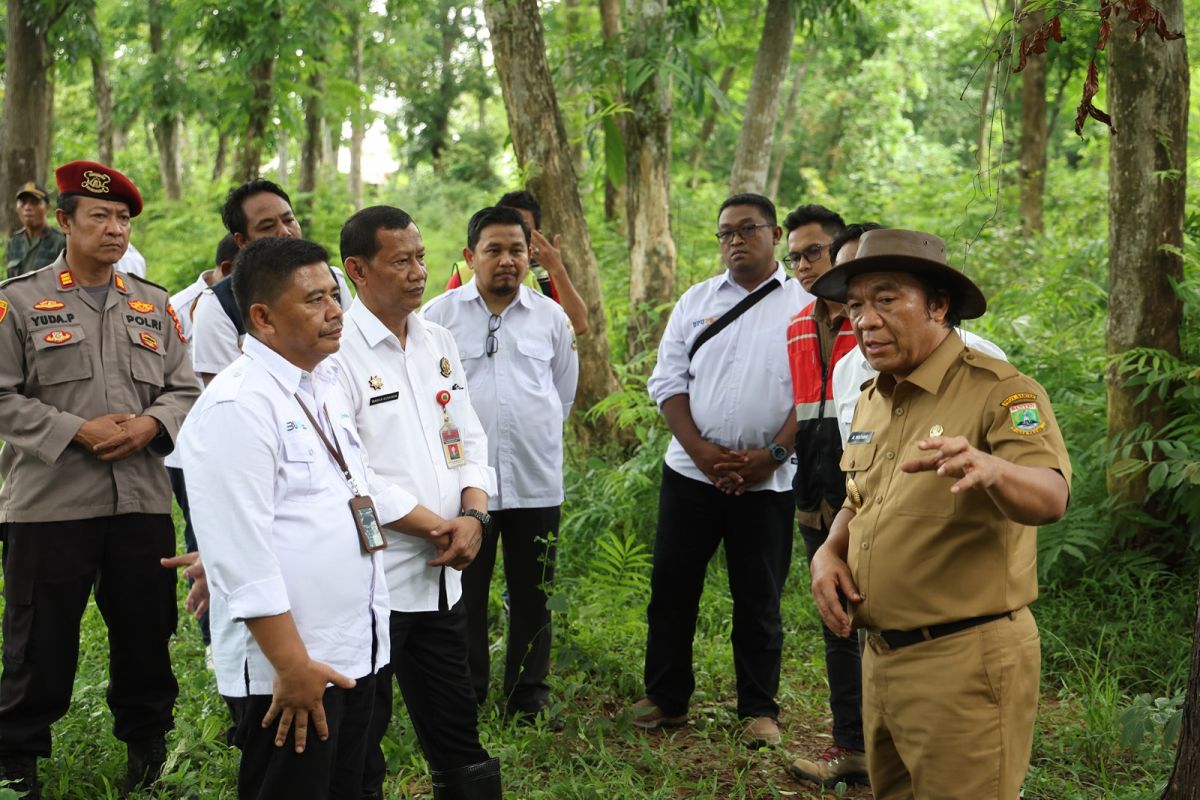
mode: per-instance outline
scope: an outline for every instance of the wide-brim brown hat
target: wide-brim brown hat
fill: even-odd
[[[901,272],[928,277],[943,285],[950,294],[952,306],[961,319],[973,319],[984,315],[988,302],[979,287],[967,276],[947,263],[945,241],[936,236],[925,232],[894,229],[879,229],[866,232],[859,240],[859,247],[855,258],[830,269],[816,280],[810,290],[811,294],[839,303],[846,303],[849,282],[854,277],[862,274],[884,272]]]

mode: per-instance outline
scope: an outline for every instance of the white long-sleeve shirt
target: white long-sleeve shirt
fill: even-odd
[[[410,314],[407,321],[406,346],[360,301],[345,314],[341,348],[333,358],[339,366],[341,388],[371,458],[371,466],[380,478],[403,487],[418,502],[447,519],[459,516],[462,490],[474,487],[492,495],[495,490],[494,474],[487,463],[488,439],[475,413],[453,337],[448,330]],[[426,540],[392,531],[384,531],[390,545],[382,553],[392,610],[409,612],[438,610],[439,582],[444,570],[447,601],[452,608],[461,596],[461,574],[453,568],[428,567],[425,562],[437,556],[436,548]],[[447,409],[460,434],[466,463],[454,469],[447,466],[439,436],[444,417],[436,395],[444,390],[451,394]],[[443,375],[442,359],[450,374]]]
[[[646,386],[658,406],[675,395],[687,395],[692,416],[703,439],[734,450],[766,448],[794,411],[790,372],[787,355],[787,329],[790,318],[814,299],[794,280],[789,280],[781,264],[766,280],[777,279],[783,284],[706,342],[689,361],[688,354],[693,342],[709,326],[752,292],[734,282],[728,271],[688,288],[675,306],[659,346],[658,362]],[[708,479],[673,436],[665,456],[667,466],[685,476],[708,484]],[[749,490],[790,491],[795,467],[789,459],[766,479]]]
[[[214,599],[214,647],[219,690],[228,696],[271,695],[275,671],[243,621],[290,612],[310,657],[350,677],[361,678],[372,670],[372,626],[377,643],[374,668],[388,663],[388,594],[379,555],[363,552],[349,506],[351,488],[294,396],[299,395],[330,437],[335,437],[357,482],[369,488],[381,523],[394,521],[413,507],[413,498],[398,487],[382,484],[371,472],[364,447],[338,389],[336,365],[326,360],[308,374],[251,336],[246,338],[244,354],[209,385],[186,419],[179,437],[194,526]]]
[[[578,359],[570,321],[557,303],[522,284],[515,299],[499,316],[496,351],[490,357],[485,350],[492,315],[473,280],[430,301],[421,312],[423,317],[449,329],[458,345],[475,407],[489,439],[488,463],[496,470],[497,490],[491,509],[535,508],[560,505],[563,501],[563,425],[573,403],[578,381]]]

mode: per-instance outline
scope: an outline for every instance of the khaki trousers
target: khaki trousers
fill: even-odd
[[[1017,799],[1028,768],[1039,689],[1040,665],[1040,638],[1032,615],[1026,607],[1006,617],[947,636],[891,651],[878,636],[869,634],[863,656],[863,717],[870,780],[875,800],[991,800]]]

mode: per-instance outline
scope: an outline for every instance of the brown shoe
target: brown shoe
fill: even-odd
[[[648,730],[679,727],[687,723],[688,717],[687,713],[677,716],[668,716],[650,698],[643,698],[635,703],[632,707],[633,715],[632,724],[637,727]]]
[[[865,785],[869,783],[865,753],[860,751],[855,751],[833,744],[815,759],[797,759],[789,768],[788,772],[797,778],[815,783],[826,788],[833,788],[839,783]]]
[[[777,722],[771,717],[761,716],[747,720],[741,735],[741,742],[748,747],[754,749],[779,745],[781,741],[780,731]]]

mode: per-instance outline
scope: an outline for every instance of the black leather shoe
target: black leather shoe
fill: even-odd
[[[40,800],[40,789],[37,770],[37,760],[35,756],[23,755],[0,756],[0,781],[8,781],[8,788],[20,792],[25,792],[24,800]]]
[[[435,800],[502,800],[503,796],[500,773],[500,763],[498,758],[492,758],[486,761],[446,771],[430,770]]]
[[[127,770],[121,796],[125,797],[137,791],[150,787],[161,776],[166,758],[166,750],[165,741],[161,736],[149,739],[127,742],[128,757]]]

